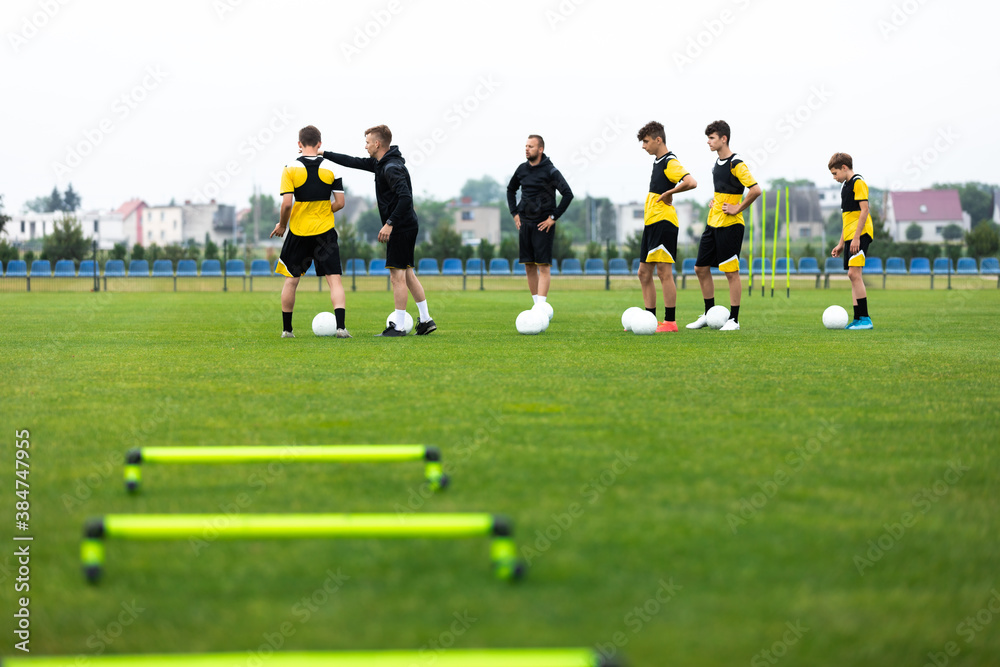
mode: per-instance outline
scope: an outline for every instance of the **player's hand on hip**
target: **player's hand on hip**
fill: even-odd
[[[521,224],[520,218],[519,215],[515,215],[514,218],[515,226],[518,231],[519,231]]]
[[[550,217],[538,224],[538,230],[545,232],[549,231],[555,224],[554,218]]]
[[[723,203],[721,207],[723,212],[728,215],[736,215],[740,212],[739,207],[735,204],[730,203],[726,202],[728,203]]]
[[[672,201],[673,195],[665,193],[658,198],[658,201],[667,205],[672,205]]]
[[[271,233],[269,238],[272,238],[276,236],[282,237],[287,228],[279,222],[276,225],[274,229]]]
[[[392,231],[392,226],[385,223],[378,233],[378,241],[381,243],[386,243],[389,239],[390,235]]]
[[[858,253],[860,249],[860,238],[856,238],[851,241],[850,250],[851,254],[854,255]]]

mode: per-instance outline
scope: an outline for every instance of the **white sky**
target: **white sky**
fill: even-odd
[[[637,0],[509,0],[489,3],[454,0],[329,1],[187,0],[154,3],[131,0],[4,0],[0,24],[0,70],[4,95],[0,108],[0,190],[8,212],[19,212],[25,201],[72,182],[87,208],[114,208],[133,196],[153,204],[210,198],[244,207],[254,184],[277,196],[281,166],[296,156],[297,129],[315,123],[323,133],[325,149],[363,155],[363,129],[387,123],[408,162],[416,193],[453,197],[467,178],[490,174],[504,183],[522,158],[526,134],[542,133],[548,153],[578,195],[608,196],[619,202],[644,199],[651,161],[635,140],[635,130],[652,118],[666,124],[668,145],[701,184],[694,195],[710,198],[712,157],[703,141],[705,124],[725,118],[733,128],[732,148],[745,157],[761,182],[780,176],[833,184],[825,164],[835,150],[853,154],[856,168],[873,186],[917,189],[941,181],[1000,181],[1000,140],[994,130],[999,110],[998,4],[955,0],[846,0],[838,3],[783,0],[713,0],[684,3]],[[373,195],[370,175],[345,169],[345,182],[356,194]]]

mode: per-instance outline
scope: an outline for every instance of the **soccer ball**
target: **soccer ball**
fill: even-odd
[[[329,312],[321,312],[315,316],[312,322],[312,330],[316,336],[335,336],[337,327],[336,324],[336,318],[334,314]]]
[[[546,316],[550,322],[554,315],[554,311],[551,305],[547,302],[541,302],[534,305],[533,309],[543,312]]]
[[[711,328],[717,330],[722,328],[728,320],[730,315],[730,311],[724,307],[716,305],[709,309],[706,314],[707,325]]]
[[[632,319],[637,313],[645,312],[642,308],[636,307],[629,307],[623,314],[621,320],[624,331],[632,331]]]
[[[404,333],[408,334],[413,330],[414,323],[412,316],[406,311],[404,318]],[[394,321],[395,314],[394,312],[389,314],[386,321],[386,328],[388,328],[390,323]]]
[[[548,324],[546,316],[541,312],[533,309],[522,311],[516,318],[515,325],[518,332],[525,335],[536,335],[544,331]]]
[[[633,315],[630,321],[632,332],[638,335],[648,335],[655,334],[658,324],[657,317],[648,311],[640,310],[640,312]]]
[[[834,305],[827,308],[824,312],[822,318],[824,326],[828,329],[845,329],[849,322],[849,318],[846,309],[838,305]]]

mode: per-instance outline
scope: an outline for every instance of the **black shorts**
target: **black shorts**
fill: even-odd
[[[395,269],[406,269],[414,267],[414,250],[418,234],[418,229],[411,230],[393,230],[390,234],[389,239],[386,244],[386,268]]]
[[[519,233],[519,259],[522,264],[551,265],[552,261],[552,256],[555,234],[555,225],[544,231],[539,231],[538,223],[522,222]]]
[[[696,261],[696,266],[707,267],[719,267],[722,271],[727,273],[739,271],[739,257],[742,247],[744,228],[742,223],[724,227],[714,227],[706,226],[702,236]]]
[[[867,253],[869,246],[873,240],[871,236],[867,234],[862,234],[859,240],[860,244],[860,248],[858,253],[852,257],[850,251],[850,246],[853,240],[845,240],[842,253],[845,272],[852,266],[857,266],[864,267],[866,261]]]
[[[275,271],[289,277],[300,277],[308,270],[310,265],[315,261],[317,276],[342,274],[342,268],[337,233],[334,227],[317,235],[299,236],[288,230]]]
[[[678,227],[668,220],[661,220],[645,226],[642,234],[640,255],[639,256],[640,262],[649,263],[675,263],[678,239]]]

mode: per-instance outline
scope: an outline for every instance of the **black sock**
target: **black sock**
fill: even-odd
[[[740,308],[739,304],[731,307],[730,314],[730,318],[737,322],[738,322],[739,308]]]
[[[346,313],[345,308],[335,308],[334,312],[338,329],[345,329],[345,321]]]
[[[676,307],[665,307],[665,314],[664,321],[671,322],[676,321]]]
[[[861,317],[867,317],[869,316],[867,304],[867,298],[858,299],[858,315]]]
[[[656,314],[656,308],[654,307],[650,308],[646,308],[646,310],[654,315],[655,318]]]
[[[853,307],[853,311],[854,315],[853,319],[856,320],[860,319],[859,315],[860,307],[857,303]]]
[[[292,312],[286,312],[282,311],[283,321],[283,331],[292,332]]]
[[[704,299],[705,307],[705,311],[707,314],[707,311],[715,305],[715,301],[714,298],[710,298],[712,299]]]

